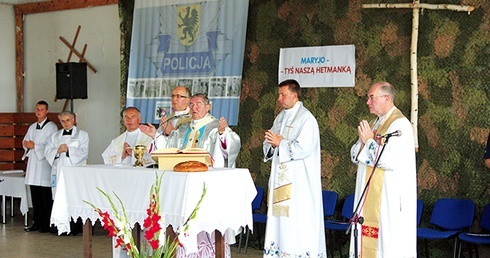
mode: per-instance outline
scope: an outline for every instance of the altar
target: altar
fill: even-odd
[[[125,207],[129,223],[133,226],[137,223],[143,225],[149,201],[150,186],[155,182],[156,175],[163,175],[162,184],[160,192],[161,214],[165,221],[165,226],[171,226],[175,229],[183,225],[200,199],[204,183],[207,191],[193,224],[195,234],[194,239],[200,231],[212,232],[216,230],[223,233],[229,228],[238,233],[241,227],[253,227],[251,203],[257,193],[248,169],[239,168],[235,169],[217,168],[204,172],[185,173],[143,168],[136,168],[125,166],[99,165],[92,166],[64,167],[59,176],[56,195],[51,216],[51,223],[57,225],[59,233],[70,232],[70,219],[81,217],[83,221],[89,219],[94,223],[100,216],[84,200],[92,203],[104,211],[113,212],[109,202],[96,188],[99,188],[112,196],[117,205],[117,199],[113,196],[114,192],[120,197]],[[91,257],[91,248],[89,232],[91,225],[84,225],[84,257]],[[217,250],[217,257],[221,254],[221,250]]]

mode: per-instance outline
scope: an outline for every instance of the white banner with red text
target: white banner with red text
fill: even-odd
[[[279,60],[279,72],[278,76],[279,82],[289,79],[294,79],[298,81],[302,87],[353,87],[355,84],[355,45],[337,45],[335,46],[303,47],[291,48],[281,48]]]

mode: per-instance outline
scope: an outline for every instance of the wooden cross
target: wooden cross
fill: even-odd
[[[83,62],[87,63],[87,67],[88,67],[95,73],[97,73],[97,70],[86,60],[84,56],[87,46],[85,43],[82,53],[79,53],[75,48],[75,46],[78,36],[81,26],[79,25],[74,39],[72,44],[71,44],[65,39],[61,36],[59,38],[70,50],[67,61],[67,63],[70,62],[71,57],[73,53],[78,57],[79,57],[79,62]],[[59,59],[59,63],[63,63],[63,61]]]
[[[419,27],[419,15],[420,9],[441,10],[464,11],[469,13],[474,10],[473,6],[456,5],[448,4],[430,4],[420,3],[420,0],[413,0],[413,3],[401,3],[391,4],[387,3],[373,4],[363,4],[361,8],[409,8],[413,9],[412,29],[410,61],[411,77],[411,122],[413,130],[416,150],[418,150],[418,135],[417,131],[418,109],[418,83],[417,60],[418,29]]]

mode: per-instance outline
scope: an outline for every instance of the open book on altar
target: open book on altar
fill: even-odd
[[[164,149],[157,149],[152,152],[151,155],[154,160],[158,162],[158,170],[172,170],[175,165],[181,162],[188,161],[199,161],[211,167],[213,164],[211,154],[205,150],[200,148],[188,148],[181,150],[177,148],[168,148]]]

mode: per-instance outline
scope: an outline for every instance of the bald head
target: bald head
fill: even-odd
[[[378,116],[382,116],[386,114],[394,105],[395,91],[394,87],[388,82],[378,82],[373,84],[367,94],[367,100],[366,105],[367,103],[370,113]]]

